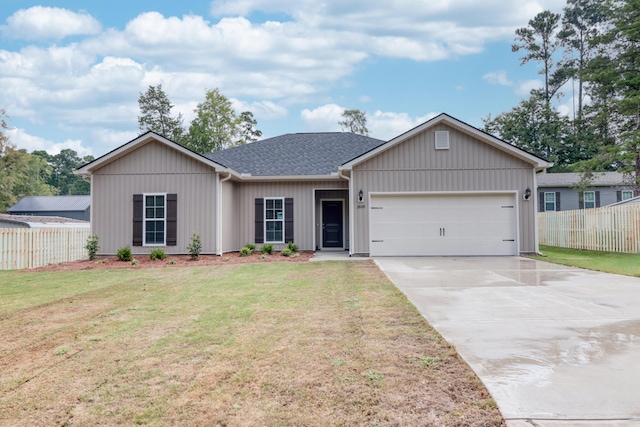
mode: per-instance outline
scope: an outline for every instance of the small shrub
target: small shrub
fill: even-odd
[[[137,265],[138,263],[138,262],[135,258],[131,260],[131,265]]]
[[[89,258],[90,260],[94,260],[96,258],[96,254],[99,247],[98,243],[99,239],[97,235],[90,235],[87,240],[87,242],[85,248],[88,252]]]
[[[251,244],[246,244],[245,247],[249,249],[252,252],[250,253],[254,253],[256,248],[255,245]]]
[[[200,255],[202,248],[202,244],[200,236],[194,233],[192,237],[190,242],[187,247],[188,252],[192,259],[198,259]]]
[[[264,244],[266,245],[262,245],[261,250],[262,253],[270,255],[273,253],[273,245],[269,244]]]
[[[244,257],[247,256],[251,255],[252,252],[251,249],[245,246],[240,251],[240,255]]]
[[[162,248],[157,248],[152,250],[149,254],[149,258],[152,260],[162,260],[166,258],[166,254]]]
[[[131,261],[132,257],[132,253],[130,248],[128,245],[117,250],[116,257],[121,261]]]
[[[298,252],[298,245],[292,242],[290,242],[287,244],[287,248],[293,253]]]
[[[230,257],[228,256],[226,256],[221,259],[226,262],[230,260]]]
[[[287,247],[281,251],[281,255],[283,256],[290,257],[292,253],[292,251]]]
[[[177,262],[176,260],[169,260],[166,264],[170,265],[174,265],[178,263]]]

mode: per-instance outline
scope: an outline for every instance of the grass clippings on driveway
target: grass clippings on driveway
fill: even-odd
[[[554,263],[610,273],[640,277],[640,254],[610,252],[583,250],[546,246],[540,245],[540,251],[546,256],[531,256],[531,258]]]
[[[394,425],[489,426],[503,423],[497,408],[476,376],[371,261],[349,262],[244,264],[160,269],[17,272],[0,272],[0,371],[0,425],[23,426],[46,425],[206,425],[247,426],[332,425],[355,426]]]

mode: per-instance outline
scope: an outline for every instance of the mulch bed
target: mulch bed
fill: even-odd
[[[152,260],[146,255],[133,256],[137,263],[133,264],[129,262],[120,261],[117,257],[99,257],[95,260],[82,260],[71,262],[49,265],[24,271],[32,272],[35,271],[65,271],[99,269],[120,269],[124,268],[133,269],[160,268],[210,266],[229,264],[252,263],[287,262],[306,262],[315,254],[312,252],[301,252],[295,257],[288,257],[282,256],[278,253],[262,256],[261,252],[257,252],[248,256],[241,256],[239,252],[226,253],[222,256],[212,255],[203,255],[195,260],[187,255],[171,255],[163,260]]]

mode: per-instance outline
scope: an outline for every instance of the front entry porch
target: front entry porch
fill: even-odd
[[[348,250],[349,246],[348,217],[348,190],[323,190],[315,189],[315,246],[316,250],[331,251],[339,251]]]

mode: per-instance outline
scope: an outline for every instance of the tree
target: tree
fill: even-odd
[[[230,101],[216,89],[206,91],[205,101],[197,105],[195,111],[196,115],[189,128],[189,134],[184,145],[188,148],[199,153],[203,154],[219,150],[233,146],[238,139],[240,132],[240,121],[235,112]]]
[[[239,138],[235,145],[241,145],[257,141],[262,135],[261,131],[254,127],[257,126],[257,122],[250,111],[245,111],[240,114],[239,121],[240,119],[239,128]]]
[[[560,46],[560,41],[557,36],[557,31],[560,20],[560,15],[547,11],[543,11],[530,20],[527,27],[520,28],[516,30],[516,44],[512,44],[512,51],[515,52],[522,50],[526,51],[525,55],[521,57],[521,66],[533,60],[542,63],[542,68],[538,73],[544,75],[545,80],[544,91],[544,98],[547,104],[549,104],[554,95],[567,80],[566,70],[562,68],[554,70],[554,55]]]
[[[640,194],[640,28],[640,0],[626,0],[617,2],[607,2],[605,12],[607,19],[605,31],[595,39],[593,43],[597,50],[595,57],[588,62],[584,79],[589,82],[587,88],[593,104],[588,109],[590,122],[600,138],[599,151],[591,160],[580,165],[584,170],[591,169],[597,171],[615,169],[632,178],[630,184],[634,188],[636,195]]]
[[[593,45],[600,32],[600,26],[606,18],[603,3],[599,0],[567,0],[567,5],[564,9],[562,20],[562,28],[558,35],[561,44],[565,49],[565,59],[561,65],[566,69],[566,73],[578,81],[578,94],[577,98],[578,106],[577,117],[579,126],[581,125],[584,96],[584,79],[587,63],[594,57],[595,51]]]
[[[6,121],[7,117],[4,109],[0,109],[0,156],[4,153],[5,148],[9,142],[9,137],[5,134],[9,129]]]
[[[530,153],[554,162],[554,171],[561,171],[566,170],[570,164],[588,157],[591,153],[583,153],[582,148],[572,136],[568,119],[562,116],[555,110],[548,107],[545,100],[545,94],[541,91],[532,91],[530,98],[522,101],[518,106],[507,112],[502,113],[493,118],[489,116],[483,120],[486,131]]]
[[[352,110],[345,109],[342,113],[342,119],[337,122],[342,127],[342,131],[345,131],[363,135],[368,136],[369,132],[367,126],[367,119],[365,113],[357,109],[350,109]]]
[[[178,143],[182,143],[184,137],[183,118],[181,114],[176,117],[171,116],[171,110],[174,106],[169,100],[167,95],[162,89],[162,84],[155,86],[151,85],[144,94],[140,94],[138,101],[141,115],[138,118],[139,130],[143,132],[150,130],[155,132]]]
[[[59,194],[64,195],[86,195],[90,194],[90,186],[89,182],[83,180],[82,177],[73,174],[73,171],[80,166],[93,160],[93,156],[87,156],[80,158],[75,150],[69,149],[64,149],[56,155],[50,155],[45,151],[41,150],[32,152],[32,154],[40,157],[45,160],[51,168],[51,173],[46,180],[46,183],[56,188]]]

